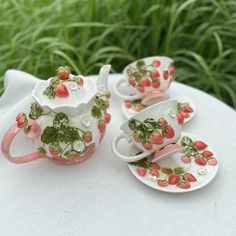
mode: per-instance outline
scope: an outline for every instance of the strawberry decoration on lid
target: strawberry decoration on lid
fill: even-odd
[[[57,70],[57,75],[51,78],[49,86],[44,90],[43,94],[49,98],[50,99],[54,99],[55,97],[64,98],[69,97],[69,91],[66,85],[64,84],[67,82],[72,82],[74,83],[70,84],[70,90],[74,91],[78,89],[82,86],[84,82],[82,77],[80,76],[73,76],[69,67],[67,66],[59,66]]]

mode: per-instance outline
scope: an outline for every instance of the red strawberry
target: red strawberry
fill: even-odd
[[[181,159],[183,163],[187,164],[191,162],[191,159],[187,156],[182,156]]]
[[[57,69],[57,75],[61,78],[59,79],[65,80],[69,79],[69,76],[71,72],[69,67],[67,66],[62,66]]]
[[[151,73],[151,75],[154,80],[160,77],[160,75],[158,71],[157,70],[153,70]]]
[[[69,95],[69,93],[67,87],[62,83],[61,83],[56,87],[55,91],[55,95],[59,97],[68,97]]]
[[[151,171],[151,175],[154,176],[159,177],[159,173],[157,169],[152,169]]]
[[[165,180],[158,180],[157,184],[161,187],[167,187],[168,186],[168,182]]]
[[[185,118],[189,118],[190,116],[188,112],[181,112],[183,117]]]
[[[206,161],[203,157],[199,156],[195,159],[195,161],[198,165],[205,166],[206,165]]]
[[[152,163],[151,165],[151,169],[152,169],[155,170],[153,169],[160,170],[160,165],[157,163]]]
[[[128,82],[132,87],[135,87],[136,84],[134,80],[129,79]]]
[[[88,143],[92,141],[92,133],[89,131],[87,132],[83,135],[83,138],[84,142]]]
[[[199,141],[195,141],[194,144],[195,149],[199,151],[203,150],[207,148],[207,144],[203,143],[205,142]]]
[[[60,147],[53,146],[49,146],[49,151],[52,156],[57,156],[61,154],[62,150]]]
[[[77,83],[81,86],[83,86],[84,81],[83,80],[80,76],[77,80]]]
[[[128,110],[129,109],[132,107],[132,103],[128,101],[125,101],[125,106]]]
[[[18,114],[16,118],[17,126],[19,128],[23,128],[27,126],[28,124],[28,122],[26,114],[21,112],[21,113]]]
[[[150,86],[150,80],[149,79],[145,77],[146,78],[141,79],[140,83],[142,83],[140,84],[146,87]]]
[[[105,120],[107,124],[109,123],[111,119],[111,115],[108,113],[106,113],[105,116]]]
[[[164,118],[160,118],[158,121],[162,127],[164,127],[168,125],[168,123]]]
[[[175,72],[175,69],[172,65],[170,68],[169,66],[169,72],[172,76]]]
[[[193,111],[193,109],[188,105],[187,105],[183,107],[183,111],[185,112],[192,113]]]
[[[189,173],[185,173],[184,175],[184,179],[189,182],[196,182],[197,180],[193,175]]]
[[[167,71],[165,71],[164,70],[163,75],[164,80],[168,80],[168,77],[169,75]]]
[[[133,138],[137,143],[141,142],[141,140],[137,133],[134,132],[133,134]]]
[[[158,131],[157,133],[154,133],[150,140],[150,141],[152,144],[156,144],[159,145],[163,143],[163,138],[162,133],[161,135]]]
[[[145,92],[145,88],[142,86],[137,86],[137,90],[141,93],[144,93]]]
[[[171,175],[170,174],[168,178],[168,182],[170,185],[174,185],[178,183],[179,183],[180,179],[180,176],[176,174],[172,174]]]
[[[182,113],[183,112],[178,112],[177,115],[177,119],[179,124],[182,125],[184,121],[184,117]]]
[[[188,189],[192,186],[187,182],[182,182],[177,185],[177,186],[183,189]]]
[[[105,129],[106,127],[105,121],[103,120],[99,120],[98,125],[97,126],[101,134]]]
[[[152,87],[155,88],[159,88],[161,84],[159,80],[155,81],[154,80],[151,84]]]
[[[164,137],[170,139],[174,137],[174,131],[172,127],[170,126],[168,126],[165,131]]]
[[[145,108],[142,104],[140,104],[136,106],[135,111],[138,112],[139,112]]]
[[[207,150],[206,150],[202,153],[204,156],[204,157],[208,158],[214,155],[213,154],[213,153]]]
[[[146,169],[143,167],[138,167],[136,170],[139,175],[141,176],[145,176],[146,174]]]
[[[153,67],[154,67],[158,68],[161,64],[162,63],[158,60],[154,60],[152,63]]]
[[[212,158],[208,159],[207,163],[212,166],[218,165],[217,164],[217,160],[215,158]]]
[[[144,148],[144,149],[149,150],[147,151],[152,150],[153,147],[151,143],[144,143],[142,144]]]

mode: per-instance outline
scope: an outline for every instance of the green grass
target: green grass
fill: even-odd
[[[68,64],[75,72],[87,75],[97,73],[100,66],[105,63],[111,63],[113,67],[113,72],[121,72],[123,67],[132,60],[152,55],[166,55],[174,58],[177,69],[177,81],[202,89],[236,108],[236,0],[165,0],[119,0],[18,0],[2,0],[0,7],[0,74],[1,78],[0,87],[0,93],[3,92],[2,79],[5,71],[10,68],[15,68],[27,71],[41,78],[46,78],[53,74],[56,67],[62,64]]]

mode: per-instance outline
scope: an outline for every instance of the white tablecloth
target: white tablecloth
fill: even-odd
[[[205,93],[190,87],[175,82],[170,89],[190,97],[194,100],[197,108],[197,116],[184,126],[184,130],[202,137],[216,150],[220,163],[219,173],[212,183],[200,190],[183,194],[170,194],[156,191],[142,184],[131,174],[125,163],[115,157],[111,151],[111,140],[119,130],[119,126],[125,119],[120,110],[122,101],[112,94],[110,113],[112,114],[112,120],[103,141],[92,158],[80,165],[68,166],[57,165],[45,160],[41,160],[22,165],[16,165],[9,162],[1,156],[0,161],[0,236],[17,235],[31,236],[54,235],[77,235],[81,236],[94,235],[107,235],[111,236],[130,235],[171,235],[202,235],[236,235],[236,112],[226,105]],[[28,74],[11,70],[6,75],[7,92],[0,99],[0,142],[7,128],[14,122],[15,115],[23,108],[29,99],[31,90],[37,80]],[[22,138],[18,143],[19,153],[27,152],[30,148]],[[114,84],[122,75],[110,75],[109,80],[109,86],[112,92]]]

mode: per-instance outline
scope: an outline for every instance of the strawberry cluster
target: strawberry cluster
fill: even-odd
[[[186,119],[190,117],[190,115],[193,111],[192,107],[187,103],[178,103],[177,108],[177,117],[178,123],[182,125],[184,123],[184,119]]]
[[[173,79],[174,77],[175,69],[172,65],[167,69],[163,71],[160,70],[161,63],[162,62],[158,60],[154,60],[151,64],[152,65],[146,65],[144,60],[138,60],[135,67],[131,66],[127,69],[127,73],[129,77],[128,82],[132,87],[136,87],[136,88],[140,93],[144,93],[147,88],[152,87],[153,89],[157,89],[160,88],[161,84],[160,79],[160,73],[163,73],[163,76],[164,80],[168,80],[171,75]]]
[[[105,132],[106,126],[111,120],[111,116],[108,112],[107,114],[107,109],[108,109],[110,105],[108,99],[109,99],[111,95],[108,91],[106,94],[98,94],[96,97],[94,106],[93,106],[91,114],[94,117],[98,120],[97,127],[100,133],[102,134]]]
[[[63,83],[68,82],[73,82],[77,84],[78,88],[82,86],[83,86],[83,78],[80,76],[71,76],[71,71],[69,67],[67,66],[60,66],[57,70],[57,75],[51,78],[50,83],[50,85],[45,89],[44,93],[48,98],[53,99],[57,96],[63,98],[63,97],[67,97],[69,96],[69,92],[67,86]]]
[[[177,167],[173,169],[171,168],[162,167],[157,163],[152,163],[146,158],[144,159],[136,162],[130,163],[130,164],[138,166],[136,169],[136,171],[140,176],[145,177],[147,174],[152,180],[156,181],[157,185],[161,187],[173,186],[174,185],[177,187],[184,189],[188,189],[191,187],[191,183],[196,182],[197,180],[194,175],[193,175],[185,170],[181,167]]]
[[[188,137],[183,137],[181,141],[181,143],[184,147],[184,156],[182,156],[181,160],[186,164],[190,163],[192,158],[194,158],[196,164],[200,165],[201,166],[206,166],[207,164],[213,166],[217,165],[217,161],[214,157],[214,155],[211,151],[207,150],[208,145],[201,141],[194,141],[192,140]]]
[[[149,151],[153,149],[154,145],[159,145],[163,144],[164,140],[164,138],[169,139],[173,138],[174,136],[174,130],[171,126],[164,118],[160,118],[157,120],[150,118],[147,119],[143,122],[137,120],[133,118],[129,120],[129,126],[133,133],[132,135],[135,142],[140,143],[142,143],[143,148]]]

